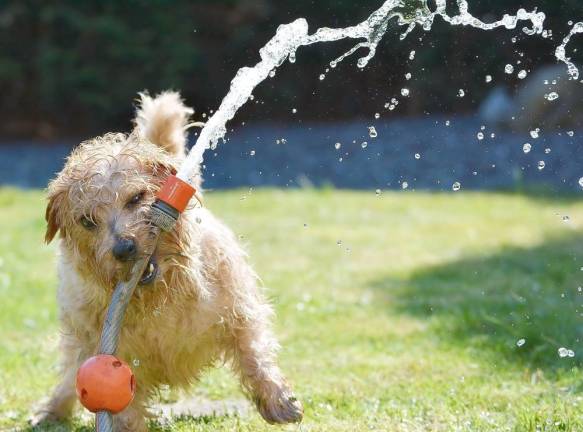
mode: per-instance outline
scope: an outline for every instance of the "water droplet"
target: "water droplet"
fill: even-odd
[[[365,141],[361,143],[361,148],[365,149],[368,145],[369,144]]]
[[[513,65],[509,64],[508,63],[505,67],[505,73],[510,74],[512,74],[514,72],[514,68]]]
[[[490,83],[492,80],[492,76],[490,75],[486,75],[485,80],[486,83]]]
[[[407,189],[408,187],[408,183],[407,181],[403,181],[401,187],[402,185],[402,189]]]
[[[406,73],[405,76],[406,80],[410,80],[412,76],[411,73]]]
[[[416,154],[414,155],[415,159],[419,160],[421,157],[422,156],[418,153],[414,153]]]
[[[541,160],[541,161],[538,162],[538,166],[537,166],[539,170],[543,170],[545,167],[545,162]]]
[[[538,127],[537,129],[530,131],[530,136],[534,139],[535,139],[539,138],[539,134],[540,130]]]
[[[519,71],[517,75],[519,79],[523,79],[526,78],[527,74],[528,73],[524,70],[520,70],[522,71]]]
[[[461,185],[460,182],[456,182],[458,181],[454,182],[452,186],[452,190],[456,192],[460,190],[461,189]]]
[[[336,244],[339,246],[342,245],[342,240],[337,240]]]
[[[357,66],[362,69],[363,68],[368,64],[368,59],[365,57],[363,57],[357,60]]]
[[[274,77],[275,77],[276,72],[274,71],[276,70],[271,70],[269,73],[269,77],[273,78]]]
[[[336,142],[334,146],[336,150],[339,150],[341,148],[341,144],[340,142]]]
[[[320,74],[319,79],[320,81],[321,79],[321,81],[325,79],[325,74]]]
[[[478,140],[483,140],[484,138],[484,134],[481,132],[480,131],[477,135]]]
[[[450,120],[446,120],[445,123],[446,126],[450,126],[451,123]]]
[[[297,113],[297,109],[295,108],[293,108],[292,111],[293,114],[296,114]]]
[[[562,221],[567,223],[568,222],[570,221],[570,217],[568,215],[564,215],[562,218]]]
[[[459,89],[458,92],[458,97],[463,98],[465,95],[465,91],[463,89]]]
[[[551,149],[549,148],[545,148],[544,152],[546,153],[544,154],[547,154],[551,153]]]
[[[530,152],[532,148],[532,147],[530,143],[525,143],[523,146],[523,152],[526,154]]]
[[[564,347],[560,347],[558,350],[558,354],[560,358],[562,358],[567,357],[569,353],[567,349]]]
[[[380,113],[375,113],[374,117],[376,118],[374,119],[379,119],[380,117]]]
[[[401,95],[405,97],[408,97],[409,96],[410,92],[408,88],[402,88],[401,91]]]
[[[559,98],[559,96],[557,92],[552,92],[545,96],[547,100],[551,101],[555,100]]]
[[[382,193],[381,189],[376,189],[375,192],[376,195],[378,196]]]
[[[578,182],[578,183],[582,189],[583,187],[583,177],[581,177]]]
[[[522,347],[526,342],[526,339],[522,338],[520,339],[516,342],[516,344],[518,347]]]
[[[412,50],[409,55],[409,60],[413,60],[415,57],[416,51],[414,50]]]
[[[256,152],[254,151],[256,150],[251,150],[250,153],[251,156],[254,156]]]
[[[132,366],[138,367],[140,364],[140,360],[138,359],[133,359],[132,364],[134,365]]]
[[[378,134],[374,126],[370,126],[368,127],[369,131],[369,135],[371,138],[375,138],[379,135]]]

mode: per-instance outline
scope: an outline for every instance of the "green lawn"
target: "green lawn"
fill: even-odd
[[[385,193],[320,190],[261,190],[250,193],[244,190],[208,194],[206,204],[231,225],[246,244],[277,310],[277,332],[282,342],[281,364],[305,405],[305,420],[299,431],[501,431],[583,431],[583,294],[578,288],[583,282],[583,202],[575,199],[469,192],[434,194],[415,192]],[[55,293],[54,245],[43,246],[44,193],[4,190],[0,194],[0,429],[24,430],[31,407],[47,393],[56,380],[57,336]],[[151,424],[156,430],[245,431],[279,430],[265,424],[254,411],[249,417],[180,418],[171,424]],[[193,393],[212,399],[240,397],[236,380],[224,369],[209,370]],[[575,358],[559,358],[559,347],[575,350]],[[77,418],[72,427],[84,429],[92,425]]]

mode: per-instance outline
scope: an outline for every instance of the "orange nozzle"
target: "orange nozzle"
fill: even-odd
[[[185,210],[190,200],[197,190],[192,186],[174,175],[170,175],[161,188],[157,195],[158,199],[169,205],[181,213]]]

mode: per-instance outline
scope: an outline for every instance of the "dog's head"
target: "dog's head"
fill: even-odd
[[[59,175],[49,185],[48,194],[46,242],[50,242],[59,232],[69,257],[78,269],[104,286],[112,286],[118,281],[127,277],[134,262],[153,240],[153,227],[148,218],[149,209],[155,198],[155,194],[168,176],[174,173],[184,154],[184,128],[187,116],[185,112],[178,109],[183,106],[177,96],[172,100],[179,105],[174,107],[182,116],[174,122],[166,115],[165,121],[161,121],[162,114],[168,114],[167,107],[158,98],[143,100],[142,108],[138,113],[138,125],[132,134],[108,134],[83,143],[73,151]],[[163,271],[159,258],[160,249],[167,255],[180,253],[180,240],[175,233],[160,243],[141,280],[142,284],[152,283]],[[140,115],[144,116],[145,104],[153,104],[152,112],[145,116],[143,128],[140,124]]]

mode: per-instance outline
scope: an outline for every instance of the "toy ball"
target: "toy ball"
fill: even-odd
[[[136,385],[134,376],[130,368],[126,363],[114,356],[102,354],[90,358],[83,363],[77,372],[76,383],[76,391],[79,399],[83,406],[92,412],[107,411],[113,414],[119,413],[127,407],[133,399],[135,392]]]

